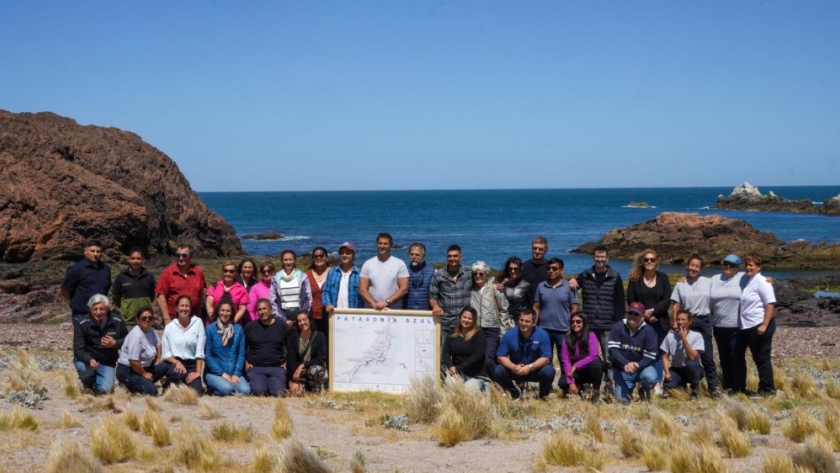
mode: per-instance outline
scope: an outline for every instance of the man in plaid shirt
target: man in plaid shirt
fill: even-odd
[[[450,245],[447,250],[447,267],[437,270],[433,276],[429,292],[430,296],[430,303],[434,316],[441,317],[441,345],[447,336],[452,332],[458,319],[461,309],[470,306],[470,292],[473,286],[472,274],[470,268],[461,265],[462,254],[459,245]]]

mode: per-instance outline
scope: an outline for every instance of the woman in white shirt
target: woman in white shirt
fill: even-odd
[[[746,380],[747,370],[745,356],[748,347],[758,370],[759,384],[758,394],[766,396],[775,394],[773,371],[771,360],[772,340],[776,327],[773,317],[776,300],[773,287],[761,273],[762,258],[755,251],[744,256],[745,274],[741,280],[740,317],[740,331],[735,353],[734,388],[735,392],[746,392]]]
[[[173,367],[173,375],[168,377],[169,381],[175,383],[184,383],[193,389],[200,395],[203,391],[201,376],[203,372],[204,366],[206,335],[204,324],[200,318],[191,314],[192,301],[189,296],[180,296],[176,303],[177,318],[165,327],[162,339],[163,353],[162,358]]]

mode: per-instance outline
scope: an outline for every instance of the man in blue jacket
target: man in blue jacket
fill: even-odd
[[[657,337],[653,328],[644,322],[645,307],[641,302],[632,302],[627,310],[625,319],[614,324],[611,329],[608,345],[612,366],[616,398],[621,402],[627,403],[631,401],[635,385],[639,382],[639,400],[650,400],[650,390],[656,382],[657,376],[656,371],[652,364],[655,359],[657,351]]]
[[[409,280],[408,295],[404,299],[403,309],[410,310],[431,310],[429,292],[432,278],[436,269],[425,261],[426,251],[425,245],[419,242],[411,243],[408,254],[410,263],[408,267],[409,275]]]
[[[555,370],[551,362],[552,356],[552,349],[550,337],[544,329],[535,326],[535,315],[533,310],[529,308],[523,311],[520,315],[518,326],[506,332],[502,338],[497,353],[497,364],[494,371],[495,380],[511,394],[513,400],[519,399],[521,392],[514,382],[539,382],[539,398],[545,400],[551,391],[555,375]]]

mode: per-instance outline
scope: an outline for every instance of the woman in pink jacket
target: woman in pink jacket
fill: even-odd
[[[206,323],[207,325],[215,320],[215,315],[214,311],[217,304],[226,298],[232,302],[234,306],[234,322],[241,324],[245,322],[244,318],[249,300],[249,296],[247,290],[236,280],[237,272],[237,266],[233,261],[227,260],[222,263],[222,279],[209,287],[206,293],[206,309],[208,316]]]
[[[273,263],[269,261],[265,261],[259,264],[260,280],[251,287],[249,295],[250,301],[248,305],[248,321],[253,321],[259,318],[257,311],[257,302],[261,299],[270,299],[271,283],[276,270]]]

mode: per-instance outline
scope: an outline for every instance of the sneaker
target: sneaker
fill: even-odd
[[[639,400],[642,401],[650,402],[650,390],[648,389],[639,388]]]
[[[653,388],[653,393],[661,398],[664,393],[661,383],[656,383]]]
[[[699,401],[699,397],[697,393],[692,393],[690,397],[691,401]]]
[[[715,390],[709,393],[709,394],[712,399],[718,400],[722,398],[722,395],[720,390]]]
[[[596,405],[600,403],[600,394],[596,392],[591,396],[590,401],[593,405]]]
[[[670,395],[667,391],[663,391],[657,395],[661,399],[667,399],[671,396]]]

